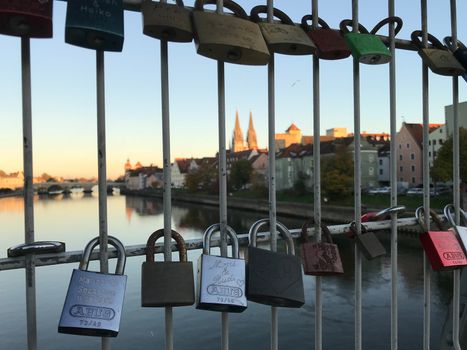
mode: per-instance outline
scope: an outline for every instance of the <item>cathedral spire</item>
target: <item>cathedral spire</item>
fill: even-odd
[[[238,109],[236,112],[235,126],[232,139],[232,151],[235,152],[243,151],[245,149],[243,135],[240,125],[238,113]]]
[[[250,110],[249,128],[248,126],[247,137],[248,150],[258,149],[256,132],[255,131],[253,124],[253,120],[252,113]]]

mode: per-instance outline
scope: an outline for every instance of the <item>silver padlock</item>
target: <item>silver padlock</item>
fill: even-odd
[[[203,252],[198,261],[198,272],[197,309],[226,312],[243,312],[247,307],[247,301],[245,293],[245,260],[239,258],[239,249],[237,236],[234,230],[230,227],[226,225],[226,232],[232,243],[232,258],[228,257],[223,257],[210,255],[210,243],[212,236],[215,232],[220,231],[220,224],[214,224],[205,231],[203,238]]]
[[[78,269],[74,269],[72,275],[60,320],[58,328],[58,332],[72,334],[106,337],[115,337],[118,335],[126,285],[127,281],[127,276],[123,275],[126,261],[125,249],[122,243],[114,237],[108,236],[108,243],[115,247],[118,255],[118,259],[116,269],[116,274],[103,273],[87,271],[91,254],[93,250],[99,243],[99,237],[92,239],[86,246]]]
[[[452,227],[452,229],[458,237],[461,243],[463,249],[467,254],[467,213],[463,211],[463,210],[459,208],[460,218],[464,225],[457,225],[454,218],[453,212],[455,211],[453,204],[447,204],[444,209],[444,214],[448,221],[448,222]]]

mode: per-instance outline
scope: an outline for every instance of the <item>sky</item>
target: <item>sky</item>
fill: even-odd
[[[32,78],[34,176],[44,172],[63,177],[97,176],[97,136],[95,74],[95,52],[64,43],[66,2],[54,1],[54,35],[52,39],[33,39],[31,44]],[[106,94],[107,168],[110,179],[121,175],[127,157],[133,163],[162,165],[162,133],[160,77],[160,44],[158,40],[142,35],[142,14],[125,11],[125,39],[123,53],[105,53]],[[214,156],[218,149],[217,62],[197,54],[193,43],[169,43],[170,118],[171,158]],[[0,169],[9,172],[22,170],[21,59],[19,38],[0,35]],[[281,133],[293,122],[307,135],[312,135],[313,125],[312,56],[275,55],[276,133]],[[259,146],[267,148],[268,130],[267,67],[225,64],[226,96],[226,126],[227,148],[231,139],[237,110],[245,136],[250,110],[253,115]],[[339,61],[321,61],[320,82],[321,134],[331,127],[344,127],[353,132],[352,58]],[[389,65],[361,66],[361,130],[371,132],[389,132]],[[397,77],[397,117],[398,129],[403,121],[422,123],[421,60],[416,52],[398,50],[396,55]],[[430,123],[444,123],[444,106],[452,104],[452,78],[430,74]],[[449,0],[428,1],[428,31],[440,39],[451,34]],[[337,28],[340,21],[351,17],[351,0],[320,0],[318,14],[332,27]],[[396,1],[396,14],[405,22],[398,38],[409,39],[412,31],[420,28],[420,1]],[[359,20],[368,30],[387,15],[387,0],[360,0],[359,5]],[[273,5],[285,12],[297,23],[311,11],[311,0],[276,0]],[[467,22],[467,1],[457,1],[458,24]],[[267,3],[256,0],[238,0],[248,13],[254,5]],[[460,79],[460,101],[467,100],[466,82]],[[461,24],[458,28],[458,37],[467,43],[467,27]],[[193,6],[194,0],[186,0],[184,5]],[[387,26],[380,31],[387,34]]]

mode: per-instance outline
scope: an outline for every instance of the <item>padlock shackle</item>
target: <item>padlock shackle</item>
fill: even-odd
[[[123,275],[125,267],[126,261],[126,257],[124,245],[116,238],[112,236],[108,236],[108,244],[112,245],[117,251],[117,263],[116,267],[115,274],[119,275]],[[88,269],[91,254],[95,247],[99,245],[99,237],[96,237],[89,242],[84,249],[82,258],[79,265],[79,269],[87,271]]]
[[[387,18],[386,18],[381,21],[375,25],[375,27],[371,30],[370,34],[376,34],[383,26],[387,24],[394,23],[396,24],[395,31],[395,36],[399,33],[403,26],[403,22],[401,18],[396,16],[392,16]]]
[[[315,224],[314,223],[314,218],[310,218],[310,219],[304,222],[301,228],[301,235],[302,243],[310,242],[309,241],[309,237],[307,233],[307,232],[309,225]],[[326,237],[325,238],[328,244],[329,243],[333,244],[333,239],[332,241],[331,233],[329,229],[326,225],[321,222],[320,226],[323,233],[322,237]],[[321,241],[324,242],[323,238]]]
[[[219,223],[211,225],[207,228],[203,235],[203,254],[210,255],[210,244],[212,236],[215,232],[221,232],[221,227]],[[239,247],[238,238],[236,233],[230,226],[226,225],[226,233],[229,237],[231,241],[232,245],[232,257],[239,260]]]
[[[349,19],[346,19],[341,21],[339,27],[341,31],[341,32],[345,34],[350,33],[349,29],[346,27],[350,27],[353,28],[353,20]],[[358,27],[358,32],[364,34],[370,34],[368,30],[361,24],[359,22]]]
[[[350,237],[351,238],[353,239],[358,233],[356,226],[356,222],[354,221],[352,221],[349,225],[349,229],[351,234]],[[361,233],[359,234],[363,234],[368,232],[367,227],[363,224],[361,222]]]
[[[427,226],[426,226],[424,218],[424,208],[425,207],[421,206],[417,208],[415,212],[415,216],[420,226],[424,232],[428,232]],[[430,216],[433,221],[436,225],[438,229],[438,231],[445,231],[445,228],[441,218],[438,215],[434,210],[430,208]]]
[[[248,16],[244,9],[237,3],[232,0],[224,0],[223,3],[223,7],[228,9],[233,12],[236,16],[243,19],[248,20]],[[216,5],[218,1],[214,0],[196,0],[195,4],[194,6],[195,10],[204,11],[204,5]]]
[[[444,207],[444,214],[447,219],[449,224],[453,227],[457,226],[453,213],[455,212],[455,209],[453,204],[449,204]],[[461,220],[462,222],[463,220],[464,226],[467,226],[467,214],[462,208],[458,208],[461,215]]]
[[[147,241],[146,248],[146,262],[153,262],[155,261],[154,257],[155,253],[155,247],[157,240],[164,236],[164,229],[159,229],[150,235]],[[177,248],[179,252],[179,262],[187,262],[187,250],[185,242],[183,238],[179,233],[174,230],[171,230],[171,237],[175,240]]]
[[[376,213],[374,217],[372,217],[376,220],[381,220],[388,216],[389,215],[398,213],[403,212],[406,210],[406,207],[402,205],[397,205],[399,206],[395,206],[384,209]]]
[[[451,36],[446,36],[443,40],[444,43],[448,49],[452,52],[456,51],[454,48],[454,47]],[[465,49],[467,48],[458,38],[457,43],[457,48],[460,49]]]
[[[423,35],[423,32],[420,30],[416,30],[411,33],[411,38],[412,42],[416,45],[418,49],[423,49],[425,48],[422,43],[420,39]],[[428,41],[432,44],[434,48],[442,50],[446,50],[447,49],[437,38],[432,35],[428,33],[427,32]]]
[[[279,230],[279,232],[286,243],[287,251],[288,254],[295,255],[295,249],[293,239],[289,231],[285,225],[278,221],[276,221],[276,226]],[[256,222],[250,227],[249,234],[249,243],[252,247],[256,247],[257,241],[257,235],[260,228],[265,225],[269,223],[270,219],[264,218],[266,219],[261,219]]]
[[[253,7],[250,13],[250,19],[254,22],[259,23],[257,22],[262,22],[262,20],[259,16],[260,13],[268,13],[268,7],[265,5],[260,5]],[[276,8],[273,8],[273,15],[280,20],[282,24],[291,25],[295,25],[293,21],[287,14],[280,10]]]
[[[311,21],[313,20],[313,16],[312,14],[308,14],[308,15],[303,16],[301,20],[301,27],[306,31],[304,32],[309,32],[313,30],[314,28],[311,26],[313,25],[308,25],[307,21]],[[318,23],[321,27],[323,29],[331,29],[330,27],[322,18],[318,17]]]

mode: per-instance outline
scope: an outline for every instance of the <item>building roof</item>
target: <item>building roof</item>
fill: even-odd
[[[300,130],[293,122],[286,131],[287,132],[294,130],[300,131]]]
[[[192,161],[192,159],[176,158],[175,161],[176,162],[178,167],[181,174],[188,173],[190,165]]]
[[[150,176],[157,173],[163,173],[163,169],[156,166],[151,166],[147,167],[141,166],[140,168],[128,171],[130,177],[137,176],[138,176],[141,174],[145,175]]]
[[[405,127],[420,147],[422,147],[423,135],[423,128],[422,124],[408,123],[404,122],[402,127]]]

